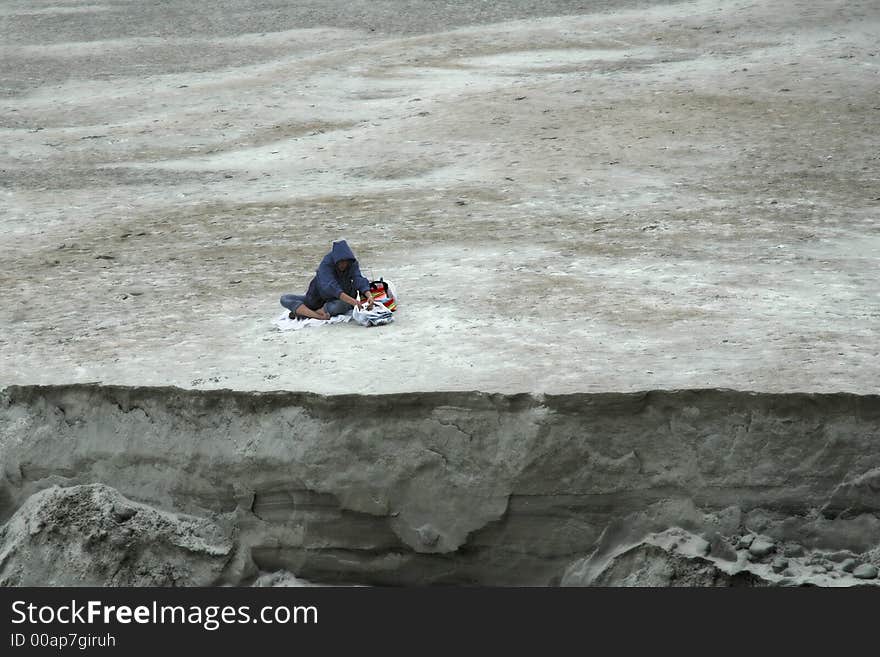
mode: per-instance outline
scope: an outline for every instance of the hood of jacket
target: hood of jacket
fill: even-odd
[[[343,260],[356,260],[354,255],[346,240],[342,240],[333,242],[330,255],[334,265]]]

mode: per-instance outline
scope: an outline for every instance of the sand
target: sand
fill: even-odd
[[[415,3],[225,3],[208,15],[202,6],[0,2],[0,385],[102,381],[109,384],[366,393],[436,390],[563,392],[721,387],[760,391],[877,392],[878,312],[880,85],[880,7],[874,2],[697,2],[674,3],[482,3],[451,3],[420,13]],[[402,305],[394,325],[370,329],[349,325],[281,334],[272,326],[282,292],[302,292],[333,238],[348,238],[368,273],[397,283]]]
[[[509,395],[463,392],[429,392],[374,396],[76,385],[10,387],[0,391],[0,524],[0,583],[60,584],[102,582],[115,585],[176,582],[182,585],[292,583],[286,573],[313,583],[400,585],[779,585],[876,586],[880,554],[880,395],[766,395],[714,390],[615,394]]]

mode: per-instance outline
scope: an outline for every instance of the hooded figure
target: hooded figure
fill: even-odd
[[[361,274],[357,259],[345,240],[333,242],[331,251],[324,257],[318,267],[305,295],[286,294],[281,297],[281,305],[290,310],[290,318],[309,317],[320,319],[328,319],[332,316],[350,312],[355,305],[359,305],[356,298],[359,292],[364,302],[372,306],[372,296],[369,291],[369,280]]]

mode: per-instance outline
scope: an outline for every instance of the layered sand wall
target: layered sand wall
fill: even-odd
[[[234,544],[222,572],[208,583],[246,583],[262,572],[283,570],[314,581],[392,584],[463,583],[535,585],[559,583],[570,565],[599,551],[612,551],[671,527],[732,539],[753,532],[815,550],[868,553],[880,543],[880,396],[845,394],[758,394],[728,390],[652,391],[626,394],[516,395],[432,392],[374,396],[324,396],[308,393],[67,385],[7,387],[0,398],[0,520],[7,522],[31,495],[49,487],[101,483],[140,504],[217,523]]]

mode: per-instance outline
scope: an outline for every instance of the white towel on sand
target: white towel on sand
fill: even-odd
[[[315,327],[348,322],[352,319],[351,314],[337,315],[332,317],[328,320],[320,320],[312,318],[304,318],[293,320],[289,318],[289,311],[286,311],[272,322],[281,331],[299,330],[311,326]]]

